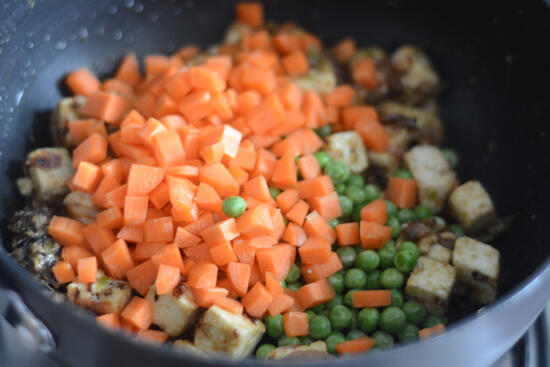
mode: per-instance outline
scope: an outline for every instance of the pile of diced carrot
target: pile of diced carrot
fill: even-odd
[[[113,278],[127,280],[137,294],[120,314],[101,315],[97,320],[109,325],[119,325],[156,340],[165,340],[166,335],[150,329],[153,307],[143,298],[154,284],[157,294],[169,294],[181,282],[192,291],[198,305],[207,308],[214,304],[236,313],[244,312],[253,317],[284,313],[286,335],[306,335],[303,310],[331,299],[335,295],[326,278],[343,268],[331,245],[337,240],[340,246],[362,244],[364,248],[378,248],[390,239],[390,229],[386,225],[386,207],[382,198],[370,204],[361,211],[363,222],[339,224],[334,230],[327,222],[342,215],[338,196],[329,177],[324,175],[313,153],[322,148],[324,143],[312,129],[331,123],[334,131],[357,130],[369,148],[378,151],[386,150],[389,141],[373,107],[354,105],[355,89],[343,84],[324,96],[312,91],[303,92],[292,80],[309,72],[306,54],[311,46],[322,48],[321,40],[308,33],[299,34],[283,28],[273,35],[263,28],[262,9],[257,3],[237,4],[237,19],[254,30],[242,35],[241,43],[219,45],[219,55],[206,57],[200,66],[186,67],[186,62],[200,51],[197,47],[185,47],[172,56],[152,55],[145,57],[145,76],[141,75],[136,57],[132,54],[124,58],[113,78],[101,82],[86,68],[69,73],[67,83],[72,92],[88,97],[81,113],[86,119],[69,123],[69,135],[74,145],[73,162],[76,173],[67,183],[70,189],[92,194],[94,205],[101,209],[94,222],[87,225],[66,217],[54,216],[49,227],[49,234],[63,246],[62,261],[52,269],[59,282],[94,283],[99,267]],[[280,284],[295,261],[297,251],[300,257],[302,275],[307,284],[296,292],[284,289]],[[237,194],[246,200],[247,210],[238,218],[227,217],[222,210],[222,200]],[[364,87],[376,86],[374,65],[365,59],[353,70],[357,82]],[[355,49],[347,39],[334,50],[338,59],[347,61]],[[391,193],[405,207],[411,195],[403,195],[404,184],[394,182]],[[283,191],[275,200],[270,196],[269,185]],[[298,181],[298,169],[303,179]]]

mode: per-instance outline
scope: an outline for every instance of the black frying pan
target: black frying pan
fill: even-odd
[[[389,50],[403,43],[414,43],[427,50],[446,85],[441,98],[441,115],[447,126],[447,144],[461,152],[460,179],[479,178],[492,195],[499,213],[516,217],[510,231],[493,243],[502,253],[501,296],[495,304],[450,326],[448,332],[431,340],[400,347],[390,351],[339,360],[340,364],[390,366],[402,364],[472,366],[489,364],[514,343],[534,319],[550,296],[550,246],[547,242],[549,214],[547,210],[550,154],[548,118],[550,111],[547,88],[549,84],[547,36],[550,32],[550,10],[540,1],[495,3],[493,7],[479,2],[391,1],[265,1],[267,17],[279,21],[293,19],[320,36],[328,46],[346,36],[353,36],[359,45],[378,44]],[[170,52],[183,45],[194,43],[206,46],[219,40],[233,16],[232,1],[152,1],[132,0],[118,1],[4,0],[0,6],[0,149],[2,216],[8,216],[22,203],[12,181],[21,174],[21,163],[29,149],[50,144],[47,127],[50,113],[56,102],[65,92],[62,82],[67,71],[87,65],[101,76],[107,76],[127,51],[135,50],[138,54]],[[189,363],[193,365],[217,365],[220,361],[206,361],[167,349],[149,346],[98,328],[91,319],[78,315],[73,305],[53,303],[28,273],[21,269],[0,245],[0,278],[17,293],[52,332],[57,348],[49,355],[66,365],[90,366],[153,365],[173,366]],[[259,362],[251,360],[240,364],[255,365]]]

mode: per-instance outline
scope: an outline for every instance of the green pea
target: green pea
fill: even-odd
[[[371,337],[375,340],[375,344],[374,344],[373,348],[381,349],[385,349],[393,347],[394,343],[394,338],[389,334],[383,331],[379,330],[375,332],[374,332]]]
[[[365,287],[368,290],[376,290],[381,288],[380,279],[381,273],[382,272],[378,270],[374,270],[367,274],[367,279]]]
[[[379,321],[379,316],[380,318],[379,311],[375,308],[364,308],[359,312],[358,317],[358,322],[359,326],[365,333],[369,333],[373,332],[377,328]]]
[[[392,202],[386,199],[385,202],[386,202],[387,216],[389,217],[393,217],[397,215],[398,210],[396,205]]]
[[[267,334],[274,338],[277,338],[283,334],[284,330],[283,316],[280,314],[273,316],[268,314],[264,319],[266,327]]]
[[[259,347],[258,348],[256,352],[256,357],[263,359],[267,358],[270,352],[276,348],[273,344],[265,343],[267,344],[264,344]]]
[[[345,182],[349,176],[350,173],[349,168],[345,163],[338,161],[331,161],[325,166],[324,173],[330,176],[330,177],[335,184]]]
[[[282,335],[278,340],[278,345],[279,347],[293,345],[301,345],[301,340],[296,337],[289,337],[285,335]]]
[[[316,316],[315,312],[314,312],[310,310],[306,310],[305,312],[308,316],[308,320],[310,320],[315,316]]]
[[[383,271],[380,277],[380,283],[384,288],[391,289],[399,288],[403,286],[404,281],[404,277],[401,272],[394,268],[388,268]]]
[[[399,247],[399,251],[410,251],[417,259],[420,255],[420,251],[418,247],[414,242],[409,241],[405,241],[401,243]]]
[[[360,269],[366,272],[372,271],[377,268],[380,263],[380,257],[376,251],[370,250],[366,250],[359,253],[356,257],[355,262],[355,266]]]
[[[286,280],[288,283],[292,283],[297,281],[300,278],[301,274],[300,268],[295,264],[293,264],[287,275]]]
[[[432,327],[439,324],[445,324],[445,320],[446,321],[443,317],[436,315],[432,315],[434,314],[427,316],[422,325],[422,328],[427,328]]]
[[[354,248],[349,246],[344,246],[346,247],[341,247],[337,249],[337,254],[342,264],[345,268],[348,268],[354,265],[356,256],[356,252]]]
[[[393,334],[400,332],[404,327],[406,323],[406,318],[404,312],[400,308],[393,306],[388,306],[380,315],[380,326],[383,331]]]
[[[401,342],[409,342],[417,339],[419,330],[417,326],[413,324],[409,323],[406,323],[406,324],[402,330],[398,333],[398,337]]]
[[[443,148],[441,150],[443,154],[451,166],[453,168],[457,166],[459,161],[459,157],[455,150],[454,150],[450,148]]]
[[[357,291],[357,290],[352,289],[347,292],[346,293],[344,297],[344,304],[349,307],[353,307],[353,293]]]
[[[280,190],[274,187],[269,187],[269,192],[274,201],[281,192]]]
[[[321,138],[325,138],[329,136],[332,132],[332,128],[330,124],[327,124],[323,126],[315,129],[314,128],[315,133]]]
[[[412,179],[413,177],[412,173],[409,170],[405,169],[397,169],[393,174],[394,177],[396,177],[408,179]]]
[[[338,344],[346,341],[346,338],[339,332],[333,332],[326,338],[325,342],[327,347],[328,352],[334,354],[336,353],[336,345]]]
[[[399,220],[395,217],[389,217],[385,225],[391,228],[391,234],[392,238],[394,238],[398,237],[401,231],[401,226]]]
[[[356,204],[353,206],[352,215],[352,220],[355,222],[359,222],[361,219],[361,209],[367,204],[365,203],[359,203],[361,204]]]
[[[409,250],[399,250],[394,258],[394,264],[396,269],[404,273],[407,273],[412,271],[416,265],[417,257]]]
[[[334,186],[336,191],[338,195],[344,195],[347,188],[346,184],[344,183],[339,183],[335,185]]]
[[[325,309],[324,304],[320,304],[316,306],[310,308],[310,310],[316,313],[318,313]]]
[[[356,268],[352,268],[347,271],[344,278],[344,282],[347,289],[360,289],[365,287],[366,281],[366,274],[363,270]]]
[[[454,233],[457,238],[465,236],[465,233],[461,226],[460,226],[457,224],[450,224],[448,227],[451,232]]]
[[[372,184],[367,184],[366,186],[365,184],[366,200],[368,202],[370,202],[379,198],[380,196],[380,190],[376,185]]]
[[[396,251],[394,248],[384,246],[378,250],[378,252],[380,259],[380,268],[384,269],[393,266],[393,262]]]
[[[339,305],[343,305],[344,301],[344,297],[340,294],[336,294],[332,299],[326,302],[326,307],[328,310],[332,310],[335,307]]]
[[[225,215],[235,218],[240,217],[245,211],[247,207],[246,202],[242,197],[236,196],[229,196],[223,201],[222,205],[222,209]]]
[[[337,294],[343,292],[344,288],[344,277],[342,274],[336,273],[331,275],[328,279],[334,290]]]
[[[314,153],[314,155],[318,162],[321,168],[324,169],[331,160],[330,156],[327,153],[323,151],[318,151]]]
[[[363,202],[366,201],[367,195],[366,191],[364,187],[356,186],[348,186],[346,190],[345,194],[353,203],[358,204]]]
[[[427,313],[426,309],[420,304],[416,302],[412,301],[408,301],[404,303],[402,308],[408,322],[418,326],[422,324],[425,319],[426,319]]]
[[[402,223],[415,221],[416,220],[416,216],[413,210],[408,208],[398,210],[397,219]]]
[[[347,196],[340,195],[338,196],[343,218],[351,215],[353,210],[353,202]]]
[[[298,283],[291,283],[287,285],[287,288],[290,290],[295,291],[299,290],[302,286],[302,284]]]
[[[304,336],[299,338],[300,339],[300,343],[303,345],[308,345],[312,343],[313,342],[313,338],[312,340],[311,338],[307,336]]]
[[[346,306],[342,305],[337,305],[330,310],[329,319],[334,330],[342,330],[348,328],[351,322],[352,318],[352,314],[350,310]]]
[[[309,335],[313,340],[325,339],[330,334],[332,330],[331,328],[331,324],[329,320],[326,316],[316,315],[309,322]]]
[[[359,327],[358,320],[358,310],[352,308],[351,310],[352,314],[352,319],[350,323],[349,329],[356,329]]]
[[[414,212],[417,220],[421,220],[429,218],[433,216],[431,209],[424,205],[418,205],[415,209],[414,207]]]
[[[348,186],[355,186],[362,187],[365,185],[365,181],[362,175],[361,175],[357,173],[352,173],[349,177],[346,183],[347,183]]]
[[[365,337],[366,335],[363,331],[356,329],[352,329],[354,330],[351,330],[347,333],[346,338],[349,340],[357,339],[358,338]]]
[[[399,290],[395,289],[391,289],[390,291],[391,295],[391,305],[394,306],[398,307],[402,307],[404,303],[404,299],[402,294]]]

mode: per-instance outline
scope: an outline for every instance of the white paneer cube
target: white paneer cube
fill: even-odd
[[[82,307],[88,308],[98,314],[116,313],[120,313],[129,302],[132,296],[132,290],[129,284],[125,281],[117,280],[107,277],[100,271],[98,271],[97,281],[89,286],[83,283],[75,282],[70,283],[67,287],[67,296],[72,302]]]
[[[468,181],[455,189],[451,194],[449,198],[449,205],[452,215],[456,217],[459,223],[466,232],[473,233],[477,232],[496,222],[496,218],[495,209],[492,201],[489,195],[479,181]]]
[[[405,290],[408,297],[424,305],[429,312],[440,315],[443,315],[446,311],[451,293],[455,283],[456,272],[453,266],[437,261],[425,256],[421,256],[418,260],[417,264],[407,281]]]
[[[152,303],[154,311],[153,318],[153,323],[171,336],[179,336],[195,323],[198,318],[200,312],[199,307],[195,302],[191,293],[182,285],[177,286],[171,294],[157,295],[155,286],[153,285],[145,297]]]
[[[435,244],[436,244],[438,240],[437,236],[434,232],[422,238],[417,241],[417,245],[422,255],[426,255],[429,254],[431,246]]]
[[[449,248],[445,247],[438,243],[434,243],[436,244],[431,245],[427,256],[432,259],[443,263],[450,263],[452,256],[452,252]]]
[[[217,306],[211,306],[203,315],[196,330],[194,338],[194,343],[196,347],[207,352],[222,352],[234,358],[243,358],[251,354],[257,344],[261,339],[265,331],[265,327],[261,321],[257,320],[253,320],[243,315],[236,315]]]
[[[99,209],[94,206],[92,195],[78,190],[70,193],[64,198],[63,203],[67,212],[70,217],[83,223],[88,224],[94,222],[97,214],[99,213]]]
[[[326,358],[332,356],[328,353],[326,343],[322,341],[317,341],[307,345],[292,345],[279,347],[273,350],[268,354],[267,359],[282,360],[293,360],[316,359]]]
[[[456,174],[451,168],[448,161],[438,147],[428,145],[417,145],[408,151],[404,157],[404,161],[414,177],[417,183],[420,203],[427,206],[434,212],[440,211],[448,195],[457,184]]]
[[[487,304],[493,301],[496,297],[500,265],[499,266],[500,254],[494,247],[469,237],[461,237],[456,240],[452,258],[452,262],[456,269],[457,273],[457,282],[466,289],[465,293],[475,301],[482,304]]]
[[[68,150],[64,148],[56,147],[54,148],[40,148],[30,152],[27,157],[26,164],[29,175],[32,181],[35,195],[37,200],[48,203],[53,201],[59,196],[69,191],[65,183],[74,174],[74,170]]]
[[[334,134],[327,137],[327,152],[331,158],[345,163],[353,173],[359,173],[365,170],[368,166],[368,161],[367,150],[364,145],[362,139],[358,133],[354,131],[347,131]]]

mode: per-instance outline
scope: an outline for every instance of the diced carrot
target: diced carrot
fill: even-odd
[[[163,241],[170,242],[174,239],[173,222],[171,215],[166,217],[147,219],[144,226],[144,239],[146,242],[150,242]]]
[[[373,347],[375,343],[375,339],[366,336],[338,343],[335,347],[338,354],[349,354],[360,353],[369,350]]]
[[[124,240],[119,239],[101,253],[102,258],[104,267],[111,276],[118,279],[123,279],[128,271],[134,266],[132,258],[130,252],[126,243]]]
[[[284,213],[288,212],[298,201],[300,199],[298,190],[294,189],[286,189],[281,193],[277,196],[276,200],[278,205],[283,213]]]
[[[269,192],[269,189],[265,178],[261,174],[251,179],[243,185],[242,196],[249,196],[257,200],[268,203],[273,203],[273,200]]]
[[[332,92],[327,93],[323,96],[325,101],[329,106],[340,107],[345,107],[349,106],[352,102],[355,96],[356,92],[351,86],[347,85],[341,85],[330,91]]]
[[[181,276],[180,274],[180,270],[178,267],[162,264],[159,265],[155,283],[156,289],[158,295],[167,294],[171,293],[175,287],[179,284]]]
[[[212,164],[221,162],[224,152],[224,147],[223,143],[218,142],[208,146],[206,146],[200,150],[199,154],[202,159],[208,164]]]
[[[199,208],[202,209],[220,213],[221,209],[222,201],[220,197],[213,187],[205,183],[201,182],[199,185],[196,195],[195,200]]]
[[[97,223],[93,222],[84,227],[82,230],[83,235],[95,254],[100,257],[101,252],[108,247],[117,240],[112,230],[99,227]]]
[[[157,134],[153,137],[155,158],[158,163],[163,167],[173,166],[182,164],[185,160],[185,155],[183,145],[179,134],[173,130],[167,130]]]
[[[336,238],[336,232],[318,212],[313,211],[306,216],[306,220],[304,224],[304,229],[309,237],[315,235],[321,236],[327,238],[332,244]]]
[[[192,259],[195,263],[206,262],[212,263],[213,260],[210,254],[210,248],[203,243],[200,243],[199,245],[188,247],[183,249],[184,254],[186,258]]]
[[[214,304],[216,300],[226,298],[229,292],[226,288],[218,288],[214,287],[212,288],[201,288],[193,290],[193,295],[196,302],[198,306],[206,308],[210,307]]]
[[[236,98],[237,108],[237,112],[241,115],[245,115],[254,110],[261,102],[262,98],[259,92],[252,90],[248,90],[237,95]]]
[[[251,267],[249,264],[237,262],[230,262],[226,268],[226,274],[232,288],[237,292],[239,296],[245,295],[248,290],[251,273]]]
[[[261,283],[257,283],[243,296],[241,301],[245,309],[249,315],[253,317],[260,318],[266,313],[273,299],[273,297]]]
[[[431,327],[422,329],[418,332],[419,339],[424,340],[434,336],[441,333],[445,330],[445,326],[442,324],[438,324]]]
[[[235,314],[237,315],[241,315],[243,311],[243,305],[238,301],[237,300],[226,297],[222,298],[218,298],[214,301],[214,305],[215,305],[225,310]]]
[[[190,273],[187,281],[189,285],[194,288],[212,288],[216,286],[216,282],[218,271],[218,267],[211,263],[206,262],[202,262],[196,264],[193,268],[193,272]]]
[[[263,7],[261,3],[257,2],[240,2],[235,5],[235,9],[237,20],[240,22],[250,26],[250,27],[257,28],[263,26]]]
[[[155,219],[159,218],[164,217],[166,216],[166,212],[164,210],[160,210],[153,207],[149,207],[147,210],[147,214],[146,219]]]
[[[53,239],[64,246],[84,246],[86,242],[83,232],[84,225],[80,222],[69,218],[54,215],[51,220],[49,225],[48,232]]]
[[[372,307],[383,307],[391,305],[391,292],[388,290],[360,290],[354,292],[352,296],[353,307],[357,308]]]
[[[170,202],[172,206],[171,211],[174,221],[179,222],[190,222],[197,219],[198,215],[198,208],[196,204],[193,200],[197,189],[195,185],[190,181],[184,178],[168,177],[167,181],[169,186],[170,196]]]
[[[320,264],[304,265],[301,266],[301,272],[303,277],[306,282],[311,282],[326,278],[340,270],[343,269],[343,265],[342,265],[338,256],[335,252],[332,252],[329,261],[325,263]]]
[[[333,47],[333,52],[337,60],[342,64],[348,63],[351,58],[356,52],[356,46],[354,40],[350,39],[351,38],[346,38],[338,43],[338,44]]]
[[[125,240],[127,242],[137,243],[143,241],[144,234],[144,230],[143,226],[125,226],[121,228],[117,234],[117,238]]]
[[[290,306],[289,311],[295,311],[300,312],[304,311],[304,309],[300,304],[296,294],[296,291],[293,291],[287,288],[286,290],[285,288],[285,295],[287,295],[293,298],[294,302],[292,306]]]
[[[281,239],[295,246],[301,246],[306,242],[307,236],[305,232],[302,227],[294,223],[289,223],[286,227]]]
[[[309,333],[309,320],[308,316],[305,312],[291,311],[284,315],[283,320],[285,335],[292,337],[307,336]]]
[[[162,265],[160,264],[169,265],[178,268],[183,274],[184,270],[184,264],[182,258],[181,253],[178,247],[175,243],[171,243],[171,244],[164,246],[157,251],[150,259],[158,266]]]
[[[251,66],[243,66],[242,73],[240,77],[242,85],[245,90],[255,90],[263,95],[267,95],[275,89],[276,85],[276,79],[274,71],[271,69],[255,66],[249,65]]]
[[[294,263],[296,252],[294,245],[281,244],[270,248],[265,248],[257,249],[256,254],[256,259],[259,269],[263,275],[267,272],[273,273],[277,279],[281,280],[285,279],[291,267]]]
[[[148,329],[147,330],[143,330],[138,332],[136,335],[144,340],[151,342],[163,344],[161,343],[164,343],[169,339],[170,335],[164,331]]]
[[[336,225],[336,230],[338,241],[339,246],[345,246],[356,245],[360,243],[359,228],[359,224],[356,222],[352,222],[348,223],[344,223]]]
[[[298,159],[298,166],[304,180],[314,179],[321,175],[321,169],[319,164],[317,160],[313,155],[309,154],[302,157]]]
[[[152,117],[155,108],[157,100],[156,96],[153,93],[149,92],[137,96],[134,100],[133,108],[135,109],[145,117]]]
[[[153,315],[154,311],[151,303],[145,299],[141,298],[135,295],[130,302],[123,310],[121,313],[121,319],[129,323],[134,327],[140,330],[144,330],[148,328],[151,324],[153,320]]]
[[[145,296],[148,292],[150,287],[154,283],[158,273],[157,266],[153,261],[149,259],[138,265],[132,268],[127,271],[126,276],[132,288],[142,296]]]
[[[287,74],[294,76],[301,76],[308,73],[309,69],[309,65],[306,57],[304,52],[298,51],[290,54],[282,58],[282,64]]]
[[[62,260],[69,262],[73,270],[76,270],[78,265],[78,259],[85,258],[93,256],[93,253],[86,248],[78,246],[72,246],[70,247],[63,247],[61,252],[61,256]]]
[[[120,123],[125,114],[131,107],[131,103],[126,99],[113,93],[101,91],[96,91],[89,94],[85,106],[80,110],[83,116],[96,118],[111,124],[116,124]]]
[[[161,168],[136,164],[132,164],[129,170],[127,195],[146,195],[156,188],[164,178],[164,170]]]
[[[98,121],[94,119],[85,119],[83,120],[79,120],[71,121],[68,125],[70,140],[73,145],[78,145],[83,142],[87,138],[94,133],[97,133],[106,138],[107,136],[105,125],[102,121]]]
[[[352,74],[353,78],[357,84],[364,88],[369,89],[373,89],[377,87],[378,83],[376,66],[373,60],[369,57],[365,57],[356,61],[352,67]]]
[[[334,190],[332,193],[322,196],[316,196],[308,200],[310,205],[311,209],[316,211],[326,220],[331,220],[338,217],[342,215],[341,207],[339,201],[338,195]]]
[[[318,236],[314,236],[307,239],[305,243],[300,247],[298,249],[299,254],[303,264],[318,264],[327,262],[330,260],[331,252],[331,246],[330,242],[326,239]]]
[[[359,134],[362,138],[366,146],[370,149],[377,152],[381,152],[385,150],[389,145],[389,138],[386,132],[383,127],[378,121],[365,117],[364,117],[355,122],[355,129]]]
[[[149,199],[155,208],[159,209],[159,210],[163,208],[170,200],[170,195],[169,186],[165,182],[161,182],[149,195]]]
[[[393,202],[400,208],[410,208],[416,206],[417,196],[417,185],[415,180],[411,179],[396,177],[391,177],[388,182],[386,190],[386,195],[387,199]]]
[[[100,82],[97,78],[89,69],[85,68],[81,68],[76,70],[72,72],[67,76],[66,83],[69,88],[73,94],[78,94],[86,96],[98,90],[101,86]]]
[[[276,126],[284,121],[286,117],[283,104],[277,94],[270,94],[257,108],[248,115],[247,124],[250,129],[257,135],[263,135]]]
[[[344,126],[347,130],[354,129],[355,125],[360,119],[365,118],[370,120],[379,121],[378,115],[375,109],[371,106],[362,106],[352,106],[346,107],[342,109],[342,118]]]
[[[111,207],[97,214],[96,217],[97,222],[100,228],[109,229],[118,229],[123,226],[124,222],[123,212],[117,207]]]
[[[271,236],[274,240],[278,242],[282,236],[285,230],[286,225],[282,214],[280,210],[270,206],[269,210],[271,215],[273,226],[274,229],[271,235]]]
[[[132,86],[136,86],[142,81],[142,77],[139,71],[139,67],[137,59],[135,54],[131,53],[126,56],[121,63],[118,68],[115,74],[115,78],[127,83]]]
[[[122,95],[133,95],[133,87],[125,82],[114,78],[110,78],[103,81],[101,85],[101,90],[109,92],[113,92]]]
[[[273,43],[278,52],[284,55],[291,54],[289,53],[300,51],[301,47],[300,40],[297,35],[290,33],[279,33],[273,37]]]
[[[303,200],[299,200],[286,214],[287,219],[301,226],[303,225],[307,214],[309,209],[309,205]]]
[[[149,259],[162,248],[166,246],[166,242],[138,242],[133,253],[133,258],[137,261],[143,261]],[[155,274],[156,276],[156,271]]]
[[[96,276],[98,267],[97,260],[96,256],[87,257],[78,259],[77,263],[77,267],[78,281],[84,283],[92,283],[96,281]]]
[[[391,239],[391,228],[380,224],[361,221],[360,224],[360,234],[361,244],[364,249],[377,249],[381,247]]]
[[[297,171],[295,162],[294,157],[291,153],[287,152],[276,163],[274,167],[273,172],[271,179],[271,183],[276,187],[280,189],[285,189],[290,187],[296,184],[297,180]]]
[[[243,169],[241,167],[235,166],[229,166],[228,170],[236,181],[241,185],[244,185],[248,180],[249,176],[247,172]]]
[[[308,199],[317,196],[324,196],[329,194],[334,191],[334,187],[332,181],[328,175],[323,175],[312,179],[306,180],[301,181],[297,183],[296,188],[299,192],[301,199]]]
[[[139,226],[144,224],[147,215],[147,211],[149,198],[148,196],[133,196],[129,195],[125,197],[124,216],[124,226]]]
[[[299,35],[299,36],[301,47],[304,52],[310,52],[313,48],[319,51],[322,50],[322,44],[320,39],[312,34],[307,32]]]
[[[72,183],[76,189],[88,193],[93,193],[96,189],[101,180],[102,176],[101,169],[97,166],[91,163],[86,162],[82,161],[79,165],[77,170],[73,178]]]
[[[107,207],[106,202],[106,194],[111,191],[119,187],[120,183],[110,175],[106,176],[103,172],[103,177],[93,195],[92,198],[94,205],[103,208]]]
[[[249,237],[264,235],[269,235],[274,231],[273,223],[269,209],[269,205],[263,203],[258,205],[253,209],[249,209],[237,219],[238,232]]]
[[[101,164],[101,166],[102,172],[104,177],[109,177],[116,181],[118,184],[122,183],[123,177],[123,173],[122,164],[120,159],[113,159],[105,163]]]
[[[75,280],[76,278],[75,272],[68,261],[60,261],[54,265],[51,269],[58,283],[61,284],[69,283]]]
[[[187,225],[184,228],[188,231],[196,235],[199,235],[201,231],[209,227],[214,224],[212,213],[208,212],[205,213],[201,214],[198,219],[194,222]]]
[[[234,218],[230,218],[223,221],[217,223],[207,228],[200,232],[200,235],[203,239],[206,244],[211,247],[215,245],[226,243],[238,237],[239,235],[237,224]]]
[[[200,243],[201,241],[200,237],[199,237],[188,231],[182,227],[178,227],[176,231],[176,235],[175,236],[174,241],[180,249],[181,248],[185,248],[194,246]]]
[[[231,175],[230,173],[224,165],[220,163],[218,163],[211,165],[207,165],[200,168],[200,181],[211,185],[222,198],[226,198],[226,197],[239,194],[239,185]]]
[[[103,207],[113,207],[124,208],[124,200],[127,193],[127,184],[125,184],[113,189],[107,193],[105,195],[104,203]]]
[[[204,67],[192,67],[189,71],[189,76],[190,84],[191,88],[198,90],[205,90],[212,93],[215,92],[219,92],[223,91],[226,87],[225,81],[216,73]]]
[[[387,219],[387,211],[386,204],[384,199],[380,198],[373,201],[362,208],[360,213],[361,217],[361,220],[375,223],[382,224],[386,223]]]
[[[142,126],[139,132],[139,137],[141,141],[145,145],[150,148],[154,148],[154,136],[159,133],[167,131],[167,128],[158,120],[154,118],[149,118]]]
[[[116,330],[120,329],[121,325],[120,326],[119,314],[115,313],[108,313],[110,314],[105,314],[97,316],[96,319],[97,322],[105,327],[110,328]]]
[[[267,272],[265,275],[265,285],[267,290],[275,297],[284,294],[284,289],[279,281],[272,272]]]
[[[331,299],[335,296],[335,292],[331,285],[327,279],[321,279],[314,282],[305,285],[300,288],[297,292],[297,296],[299,300],[301,305],[306,309],[314,307],[327,301]]]
[[[268,310],[271,315],[275,315],[280,314],[289,310],[292,308],[295,302],[294,298],[290,296],[283,293],[273,297],[272,302],[268,309]]]
[[[238,152],[240,143],[242,138],[242,133],[232,127],[228,125],[223,125],[212,128],[210,131],[205,131],[200,137],[200,148],[216,143],[221,143],[223,147],[223,152],[224,156],[231,158],[235,158]]]
[[[235,165],[249,171],[253,169],[255,165],[256,161],[256,150],[253,145],[249,140],[245,140],[240,144],[235,158],[231,159],[230,162],[231,165]]]
[[[145,66],[145,70],[146,76],[154,75],[160,73],[170,66],[168,56],[162,55],[151,54],[146,56],[144,60]]]
[[[210,254],[215,265],[220,266],[220,267],[228,264],[232,262],[237,261],[237,258],[234,252],[230,242],[227,242],[210,247]]]
[[[169,167],[167,168],[166,173],[167,175],[183,177],[189,179],[195,183],[195,180],[198,179],[199,173],[199,165],[189,165],[190,161],[185,161],[186,164],[177,166]],[[202,161],[201,164],[202,166]]]
[[[208,91],[195,91],[188,94],[180,100],[179,105],[178,103],[179,110],[188,121],[196,121],[201,119],[207,115],[212,112],[211,95]]]

